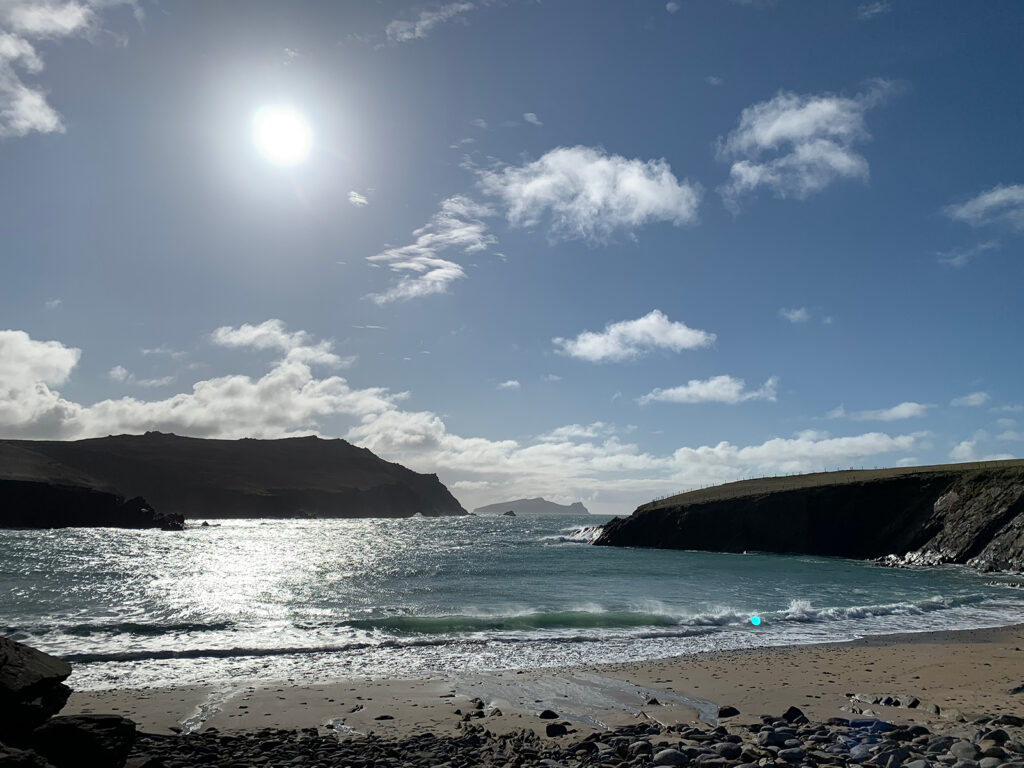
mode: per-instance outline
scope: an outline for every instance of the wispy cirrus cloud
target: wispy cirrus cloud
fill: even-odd
[[[940,253],[938,255],[939,262],[958,269],[964,267],[977,256],[988,251],[1000,248],[998,241],[987,241],[969,248],[958,249]]]
[[[366,196],[356,191],[352,190],[347,194],[347,199],[350,204],[356,207],[363,207],[369,204],[369,201]]]
[[[858,18],[863,21],[868,20],[891,12],[891,3],[887,0],[875,0],[872,2],[866,2],[859,5],[857,11]]]
[[[779,315],[791,323],[796,324],[808,322],[811,316],[810,311],[805,307],[797,308],[780,308]]]
[[[476,4],[472,2],[452,2],[437,7],[433,9],[421,11],[415,19],[391,21],[385,28],[385,34],[390,43],[403,43],[428,37],[436,28],[476,9]]]
[[[943,211],[952,220],[964,222],[973,226],[1005,225],[1016,231],[1024,231],[1024,183],[1015,185],[998,185],[962,203],[947,206]]]
[[[656,309],[642,317],[632,320],[609,323],[602,332],[584,331],[574,338],[554,338],[553,342],[558,352],[575,358],[592,362],[616,362],[638,358],[656,349],[676,352],[710,346],[715,340],[717,335],[701,330],[693,329],[680,322],[670,321],[664,313]]]
[[[839,180],[868,180],[869,162],[855,147],[871,138],[865,120],[865,112],[882,103],[897,88],[893,82],[877,79],[863,93],[850,97],[833,94],[798,94],[783,90],[770,100],[743,109],[736,129],[718,142],[718,156],[731,162],[730,179],[718,189],[727,205],[735,211],[744,196],[764,187],[780,198],[805,199]]]
[[[379,304],[447,292],[452,282],[466,277],[463,266],[440,255],[451,250],[476,254],[496,242],[483,218],[493,215],[493,209],[460,194],[443,201],[439,210],[426,225],[414,231],[415,241],[408,245],[388,249],[368,258],[371,263],[387,266],[390,271],[400,275],[399,282],[386,291],[368,295],[370,299]]]
[[[730,404],[735,404],[752,400],[763,400],[775,402],[776,398],[778,381],[777,377],[771,377],[757,390],[747,390],[744,380],[727,375],[719,375],[706,380],[692,379],[684,385],[666,389],[658,388],[639,398],[638,402],[643,405],[653,402],[662,402],[691,404],[712,402]]]
[[[642,226],[655,222],[667,222],[679,226],[696,222],[701,192],[700,186],[687,180],[679,181],[665,160],[629,159],[594,147],[575,146],[555,148],[533,162],[480,172],[479,186],[484,192],[500,201],[509,223],[514,226],[533,227],[545,224],[553,240],[581,239],[593,242],[604,242],[617,230],[632,232]]]

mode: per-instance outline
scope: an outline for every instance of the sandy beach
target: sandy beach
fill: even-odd
[[[880,636],[850,642],[708,653],[651,662],[523,671],[500,671],[420,679],[349,679],[317,685],[273,684],[239,686],[75,692],[63,713],[117,713],[135,720],[145,732],[168,733],[175,729],[245,731],[271,727],[289,728],[330,727],[352,735],[374,732],[391,738],[429,731],[440,735],[458,732],[466,715],[495,733],[544,726],[537,713],[551,708],[573,733],[650,721],[659,724],[714,722],[719,706],[734,706],[742,713],[734,721],[755,721],[760,714],[778,714],[795,704],[813,720],[855,716],[850,706],[867,709],[882,719],[904,723],[943,723],[946,731],[962,716],[968,720],[980,715],[1024,714],[1024,694],[1010,695],[1010,689],[1024,683],[1024,625],[1005,628]],[[884,706],[849,699],[854,693],[916,696],[922,704],[915,708]],[[942,714],[936,716],[927,705],[937,705]]]

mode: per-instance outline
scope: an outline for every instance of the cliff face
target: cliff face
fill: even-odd
[[[466,512],[435,475],[419,474],[341,440],[322,440],[314,437],[273,440],[210,440],[155,433],[138,436],[120,436],[68,442],[26,441],[0,441],[0,476],[56,484],[75,484],[123,494],[144,496],[160,513],[205,518],[256,517],[391,517],[461,515]]]
[[[806,478],[778,478],[734,484],[678,496],[638,508],[629,518],[611,520],[594,542],[598,545],[631,546],[730,552],[756,551],[864,558],[885,558],[890,565],[944,562],[965,563],[984,570],[1024,569],[1024,462],[1016,461],[875,472],[824,473]]]
[[[125,528],[160,528],[166,530],[182,530],[184,521],[181,516],[156,512],[140,497],[125,500],[117,495],[79,486],[65,486],[33,481],[0,480],[0,528],[120,527]]]

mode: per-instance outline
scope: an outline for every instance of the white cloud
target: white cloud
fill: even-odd
[[[170,384],[175,380],[175,376],[168,376],[156,378],[144,379],[139,379],[122,365],[117,365],[110,369],[108,373],[108,377],[115,382],[128,384],[146,388],[156,388],[166,386]]]
[[[287,332],[283,320],[271,319],[257,325],[243,324],[237,328],[226,326],[218,328],[211,333],[210,338],[215,345],[231,348],[241,348],[245,347],[262,350],[271,349],[283,352],[289,360],[311,364],[337,367],[353,364],[355,357],[342,358],[333,352],[333,342],[327,340],[314,342],[305,331]]]
[[[891,3],[887,0],[876,0],[872,2],[865,2],[858,6],[857,13],[859,19],[866,20],[891,12]]]
[[[991,409],[997,412],[1020,413],[1024,413],[1024,404],[1010,404]]]
[[[353,190],[348,193],[347,198],[350,204],[357,207],[363,207],[369,204],[368,199],[363,195]]]
[[[860,421],[892,421],[910,418],[918,418],[926,416],[928,411],[933,405],[907,401],[886,409],[866,410],[850,414],[849,418]]]
[[[946,215],[953,220],[965,222],[974,226],[1003,224],[1019,231],[1024,231],[1024,184],[1016,185],[998,185],[963,203],[948,206],[945,210]]]
[[[386,26],[385,31],[388,41],[394,43],[403,43],[413,40],[425,38],[438,26],[475,9],[475,4],[471,2],[451,2],[432,10],[422,11],[415,20],[396,20],[391,22]]]
[[[54,310],[58,308],[63,304],[62,299],[56,298],[45,301],[45,308],[49,310]]]
[[[426,225],[414,231],[415,241],[408,245],[389,249],[368,258],[371,263],[386,264],[391,271],[401,275],[397,284],[383,293],[372,294],[368,297],[378,304],[447,292],[451,283],[466,276],[463,267],[439,254],[452,249],[468,253],[480,252],[495,242],[482,218],[493,214],[492,209],[463,196],[454,196],[443,201],[439,210]]]
[[[520,382],[517,380],[512,379],[499,383],[497,386],[498,389],[513,389],[517,390],[520,389]]]
[[[985,392],[976,392],[955,398],[950,402],[950,406],[967,407],[976,407],[984,405],[991,399],[989,394]]]
[[[758,390],[745,390],[744,380],[725,375],[719,375],[706,380],[691,379],[687,384],[667,389],[657,388],[638,399],[640,404],[646,404],[653,401],[690,404],[695,403],[714,402],[732,404],[752,400],[761,400],[776,401],[777,377],[769,378]]]
[[[34,132],[44,133],[63,132],[65,128],[58,112],[49,104],[45,90],[28,83],[24,78],[41,72],[44,65],[32,42],[88,35],[98,29],[96,10],[106,6],[120,4],[117,0],[0,0],[0,139],[26,136]]]
[[[730,180],[719,189],[727,205],[735,210],[741,197],[763,186],[768,188],[778,197],[804,199],[840,179],[867,180],[869,175],[868,161],[855,150],[854,146],[871,138],[863,118],[867,110],[881,103],[895,87],[887,81],[878,80],[864,93],[850,98],[833,94],[801,95],[781,90],[773,99],[744,108],[736,129],[719,141],[718,152],[722,159],[731,160]]]
[[[713,87],[718,87],[724,84],[724,79],[719,76],[710,75],[704,78],[704,80],[707,84]]]
[[[680,2],[671,1],[667,2],[665,7],[667,12],[673,14],[678,12],[681,8]]]
[[[975,459],[975,450],[976,442],[972,440],[965,440],[957,444],[950,452],[949,457],[957,461],[969,461]]]
[[[535,227],[547,220],[551,237],[557,239],[583,239],[595,242],[605,241],[616,229],[631,232],[644,225],[655,222],[669,222],[678,226],[695,222],[701,191],[699,185],[677,179],[664,159],[645,161],[607,154],[603,150],[584,146],[555,148],[539,159],[522,165],[482,171],[480,175],[480,187],[488,194],[499,198],[504,205],[508,221],[514,226]]]
[[[563,377],[559,375],[555,374],[547,374],[542,377],[542,381],[551,382],[556,382],[561,381]]]
[[[996,439],[1004,441],[1019,441],[1024,440],[1024,433],[1013,430],[1007,430],[996,435]]]
[[[158,401],[128,397],[85,405],[69,401],[50,388],[66,383],[81,353],[58,342],[37,342],[21,331],[0,331],[0,437],[77,438],[158,430],[203,437],[277,437],[321,432],[326,421],[354,424],[343,435],[392,461],[399,461],[421,472],[439,472],[467,507],[478,506],[485,492],[511,498],[537,495],[596,499],[595,510],[626,512],[638,502],[688,486],[731,480],[754,474],[819,470],[862,463],[866,458],[911,450],[918,436],[877,433],[837,438],[807,431],[790,439],[774,438],[760,444],[739,447],[726,442],[694,448],[683,447],[666,455],[653,455],[617,438],[613,426],[600,423],[560,427],[528,443],[463,437],[449,433],[442,418],[430,411],[404,411],[399,405],[406,395],[381,388],[354,389],[340,376],[316,377],[307,363],[286,357],[273,362],[263,376],[225,375],[196,382],[189,390]],[[221,336],[238,340],[242,348],[256,349],[256,343],[242,344],[242,338],[274,338],[241,331],[245,326],[227,331]],[[285,347],[296,336],[281,329]],[[317,342],[302,334],[306,344],[317,346]],[[262,348],[282,348],[267,341]]]
[[[780,316],[794,324],[807,322],[811,316],[809,311],[804,307],[800,307],[798,308],[781,308],[779,311]]]
[[[482,118],[476,118],[471,121],[471,125],[482,130],[486,130],[488,128],[488,124],[486,120]]]
[[[940,262],[955,268],[961,268],[965,266],[976,256],[987,251],[999,248],[999,243],[995,241],[987,241],[967,249],[958,249],[937,254]]]
[[[117,382],[124,382],[128,380],[129,372],[122,365],[118,365],[110,369],[108,373],[109,378]]]
[[[531,112],[523,113],[523,119],[528,123],[538,127],[543,125],[536,114]]]
[[[554,338],[553,342],[560,353],[591,362],[623,361],[639,357],[655,349],[662,349],[675,352],[709,346],[716,340],[716,334],[690,328],[683,323],[670,321],[664,313],[656,309],[642,317],[634,320],[609,323],[602,332],[585,331],[573,339]]]

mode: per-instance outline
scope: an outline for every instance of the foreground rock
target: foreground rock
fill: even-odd
[[[269,440],[211,440],[151,432],[141,435],[124,435],[77,441],[32,441],[0,440],[0,478],[89,487],[144,498],[164,514],[203,518],[316,517],[394,517],[463,515],[467,513],[435,475],[419,474],[342,440],[326,440],[310,437]]]
[[[33,732],[30,741],[32,749],[58,768],[73,768],[77,766],[123,766],[136,739],[136,725],[131,720],[115,715],[80,715],[64,717],[54,717]]]
[[[71,666],[62,660],[15,641],[0,637],[0,741],[16,743],[25,738],[27,734],[62,709],[72,691],[63,683],[71,673]]]
[[[180,515],[168,515],[155,511],[141,496],[126,500],[120,496],[88,487],[59,485],[41,482],[0,479],[0,528],[118,527],[123,528],[159,528],[165,530],[183,530],[184,518]]]
[[[886,558],[887,565],[961,563],[983,570],[1024,570],[1024,460],[885,470],[836,472],[745,481],[683,494],[639,507],[628,519],[617,518],[606,524],[594,544],[733,552],[758,551],[862,558]]]
[[[876,719],[847,720],[836,717],[824,723],[811,722],[794,706],[783,717],[761,716],[760,722],[717,727],[642,723],[581,736],[573,731],[554,742],[527,730],[498,735],[475,723],[464,723],[461,735],[444,737],[426,733],[411,738],[391,739],[371,735],[348,739],[310,729],[294,731],[266,729],[251,733],[229,734],[210,729],[201,733],[179,736],[141,734],[129,760],[135,765],[190,766],[199,764],[218,767],[258,765],[330,768],[338,766],[433,768],[440,766],[496,766],[504,768],[581,768],[588,765],[615,768],[646,768],[650,766],[691,766],[695,768],[773,768],[863,765],[872,768],[1020,768],[1024,765],[1024,730],[1013,726],[995,726],[993,718],[979,718],[967,733],[934,733],[922,725],[898,726]]]

